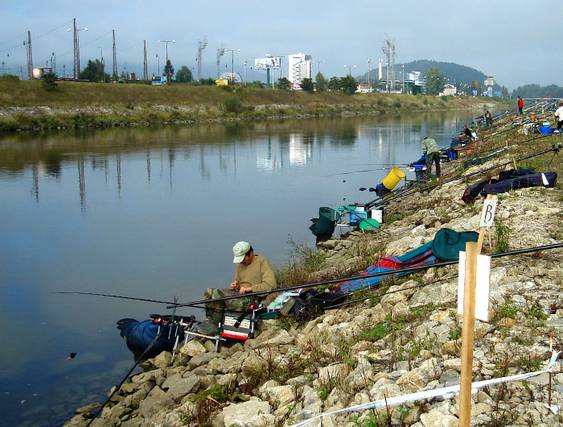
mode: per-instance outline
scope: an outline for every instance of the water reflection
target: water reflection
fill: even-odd
[[[153,167],[156,160],[161,179],[166,172],[169,191],[174,192],[175,168],[194,168],[191,160],[195,151],[197,155],[197,169],[202,180],[212,181],[216,172],[221,176],[237,177],[237,150],[249,144],[255,152],[255,164],[258,170],[271,173],[285,168],[304,167],[322,157],[321,151],[326,144],[335,149],[353,147],[359,141],[366,141],[369,147],[369,154],[382,163],[392,163],[404,151],[400,147],[416,144],[426,135],[432,135],[439,140],[446,140],[464,123],[457,115],[437,114],[376,120],[346,118],[308,122],[258,123],[251,125],[202,126],[195,128],[179,128],[131,130],[108,130],[93,134],[82,132],[40,136],[8,137],[0,141],[0,178],[11,176],[15,179],[27,170],[31,171],[32,193],[36,203],[41,203],[41,178],[54,178],[60,183],[63,173],[71,173],[69,165],[75,163],[79,205],[84,213],[88,208],[88,182],[92,179],[97,179],[97,172],[102,169],[106,185],[113,169],[117,196],[120,200],[125,185],[122,167],[122,156],[133,157],[142,152],[145,158],[145,179],[149,188],[153,178]],[[398,163],[405,163],[413,159],[404,158]],[[218,161],[218,170],[210,163]],[[298,125],[299,132],[292,130]],[[88,163],[92,170],[86,171]],[[14,144],[18,144],[18,149],[14,150]],[[182,161],[177,165],[179,155]]]

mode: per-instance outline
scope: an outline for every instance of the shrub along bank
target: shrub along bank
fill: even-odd
[[[52,129],[95,128],[122,126],[146,126],[176,124],[184,125],[198,123],[296,117],[316,117],[333,115],[394,114],[405,112],[474,109],[480,114],[486,106],[482,99],[462,97],[441,97],[381,94],[366,94],[348,95],[332,92],[311,93],[255,88],[234,88],[178,84],[160,87],[137,84],[112,84],[57,81],[56,88],[48,90],[42,82],[0,78],[0,132],[8,132],[30,130],[36,131]],[[491,108],[497,103],[487,101],[487,107]]]

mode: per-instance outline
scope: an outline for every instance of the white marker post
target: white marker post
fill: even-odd
[[[477,242],[466,242],[463,295],[463,317],[462,340],[461,363],[460,400],[460,427],[469,427],[471,418],[471,397],[473,357],[476,292],[476,288],[478,272],[478,258],[481,251],[485,230],[494,224],[494,217],[496,209],[496,197],[488,195],[484,203],[481,216],[479,236]],[[463,268],[460,257],[460,277]],[[488,288],[487,290],[487,313],[488,311]],[[485,280],[488,286],[488,271]]]

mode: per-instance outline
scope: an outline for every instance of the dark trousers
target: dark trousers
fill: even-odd
[[[523,107],[519,107],[519,114],[522,115],[523,113]]]
[[[559,129],[559,130],[563,128],[563,120],[561,120],[557,122],[557,129]]]
[[[426,159],[426,161],[427,173],[430,174],[433,162],[435,164],[436,172],[436,177],[440,177],[441,173],[440,162],[440,153],[436,152],[436,153],[427,154]]]

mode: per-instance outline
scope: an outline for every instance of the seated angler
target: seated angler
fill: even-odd
[[[255,292],[271,290],[277,287],[275,276],[268,259],[264,256],[255,253],[249,242],[241,241],[234,245],[233,250],[234,257],[232,262],[236,264],[234,281],[231,282],[230,289],[208,289],[205,293],[205,297],[209,299],[214,299],[228,296],[243,295]],[[208,317],[217,318],[217,313],[224,309],[235,311],[245,311],[252,300],[252,296],[243,298],[239,298],[228,300],[223,303],[215,303],[207,304]],[[273,297],[266,296],[265,299],[269,301]]]

